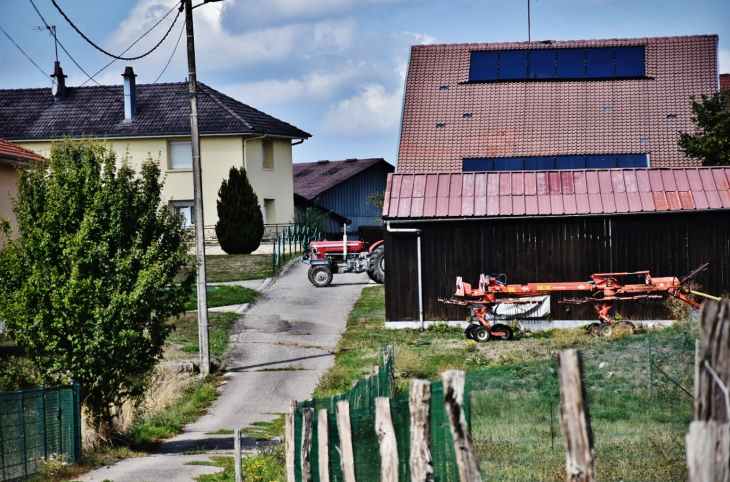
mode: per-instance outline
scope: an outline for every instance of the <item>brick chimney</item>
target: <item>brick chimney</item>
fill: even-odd
[[[136,112],[136,83],[135,79],[136,75],[131,66],[127,66],[123,74],[124,80],[124,99],[125,121],[132,120]]]
[[[65,81],[66,75],[64,75],[59,61],[54,62],[54,73],[50,76],[55,79],[55,81],[52,86],[52,92],[55,101],[60,101],[64,97],[66,88]]]

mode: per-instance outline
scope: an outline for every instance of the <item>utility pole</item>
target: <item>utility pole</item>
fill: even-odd
[[[531,40],[530,25],[530,0],[527,0],[527,9],[528,29],[528,42],[532,41]]]
[[[194,194],[194,212],[197,277],[197,298],[199,333],[200,376],[207,376],[210,372],[209,332],[207,302],[206,263],[204,241],[204,226],[202,188],[202,178],[197,107],[197,90],[192,5],[192,0],[183,0],[186,18],[187,52],[189,76],[190,115]]]

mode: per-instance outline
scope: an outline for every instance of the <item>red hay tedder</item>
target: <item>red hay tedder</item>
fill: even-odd
[[[559,303],[575,305],[593,303],[597,313],[599,321],[588,326],[588,333],[592,334],[611,335],[614,325],[608,315],[614,301],[639,300],[660,300],[669,295],[688,303],[697,309],[701,305],[687,296],[691,294],[717,299],[708,295],[690,289],[689,281],[700,272],[706,270],[709,263],[706,263],[680,279],[676,277],[652,277],[649,271],[592,274],[589,282],[564,282],[558,283],[546,282],[509,285],[495,277],[481,275],[478,288],[473,289],[469,283],[463,282],[461,277],[457,277],[455,296],[449,299],[438,299],[442,303],[469,306],[472,322],[465,331],[466,337],[481,342],[485,342],[492,338],[508,340],[512,338],[513,332],[509,326],[502,324],[490,325],[486,318],[496,304],[533,303],[540,300],[534,297],[545,295],[552,292],[581,291],[593,292],[592,297],[560,299]],[[644,279],[642,284],[620,284],[616,278],[631,275],[635,275]],[[632,331],[634,327],[631,322],[621,322]]]

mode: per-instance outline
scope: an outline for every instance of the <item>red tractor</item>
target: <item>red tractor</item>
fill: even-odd
[[[315,287],[327,287],[332,281],[334,273],[359,273],[366,272],[371,279],[378,283],[384,283],[384,245],[382,240],[375,243],[368,248],[365,242],[360,240],[354,241],[347,241],[346,229],[342,241],[318,241],[311,242],[309,251],[302,256],[302,262],[309,264],[308,278]]]

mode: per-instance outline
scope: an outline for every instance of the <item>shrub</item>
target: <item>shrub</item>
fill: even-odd
[[[262,212],[256,195],[248,179],[244,168],[232,167],[229,172],[229,179],[223,181],[218,193],[217,210],[219,219],[215,226],[216,234],[221,248],[228,254],[249,254],[258,248],[264,233],[264,225]]]

